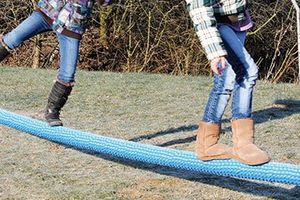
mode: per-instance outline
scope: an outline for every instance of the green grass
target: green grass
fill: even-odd
[[[0,126],[0,199],[147,199],[151,200],[172,199],[295,199],[300,196],[300,187],[243,180],[200,174],[195,175],[151,165],[149,166],[93,155],[56,144],[4,127]],[[150,144],[193,151],[195,142],[194,138],[198,122],[201,118],[212,83],[212,78],[202,76],[198,77],[127,73],[95,72],[79,71],[77,75],[77,83],[69,100],[62,113],[62,118],[66,126],[81,130],[103,135]],[[255,89],[254,102],[254,117],[257,122],[256,127],[256,144],[268,152],[274,161],[300,164],[300,86],[288,84],[272,84],[259,81]],[[52,82],[56,75],[56,71],[37,69],[0,67],[0,107],[12,111],[43,120],[43,111]],[[229,107],[224,116],[222,142],[231,144],[230,117]]]

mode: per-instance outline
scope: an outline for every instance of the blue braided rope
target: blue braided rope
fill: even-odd
[[[62,127],[50,127],[44,122],[10,112],[0,109],[0,125],[4,125],[48,140],[75,147],[79,149],[105,154],[121,158],[175,168],[185,170],[210,174],[265,181],[291,184],[300,186],[300,166],[291,164],[271,162],[260,166],[250,166],[242,164],[234,160],[217,160],[206,162],[198,160],[193,152],[160,147],[112,138]]]

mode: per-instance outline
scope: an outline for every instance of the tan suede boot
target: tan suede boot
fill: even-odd
[[[222,159],[228,159],[232,158],[232,148],[231,148],[226,145],[222,144],[218,144],[219,137],[220,137],[221,126],[220,124],[216,124],[203,122],[202,121],[199,123],[199,127],[197,135],[196,144],[196,152],[199,159],[207,161],[207,160]]]
[[[268,155],[263,151],[253,144],[254,140],[254,123],[252,119],[248,118],[244,119],[240,119],[234,120],[232,121],[233,143],[234,147],[233,148],[233,153],[234,159],[236,159],[243,163],[250,165],[258,165],[266,163],[270,161],[270,159]]]

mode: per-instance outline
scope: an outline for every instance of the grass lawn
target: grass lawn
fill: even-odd
[[[177,171],[159,166],[120,161],[114,158],[98,156],[53,143],[0,125],[0,199],[119,199],[166,200],[223,199],[300,199],[300,187],[288,185],[236,179],[232,178],[201,174],[190,174],[184,171]],[[62,117],[65,126],[92,133],[170,148],[175,148],[193,151],[196,131],[203,112],[212,83],[212,77],[173,76],[167,75],[78,71],[76,85],[70,98],[62,113]],[[300,86],[291,84],[274,84],[258,81],[254,96],[254,116],[256,123],[256,144],[269,153],[273,161],[300,164]],[[0,108],[43,120],[43,112],[48,94],[56,74],[56,70],[0,67]],[[230,109],[227,109],[224,118],[222,142],[231,144]]]

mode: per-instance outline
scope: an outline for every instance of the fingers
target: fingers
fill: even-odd
[[[219,73],[221,74],[226,67],[226,59],[223,57],[221,57],[219,64]]]
[[[220,75],[221,75],[222,71],[226,68],[226,61],[225,57],[220,57],[213,59],[211,62],[211,69],[215,74]]]
[[[221,74],[219,68],[217,64],[212,64],[211,67],[211,69],[215,74],[220,75]]]
[[[222,70],[224,70],[226,66],[226,59],[223,57],[221,57],[221,66]]]

